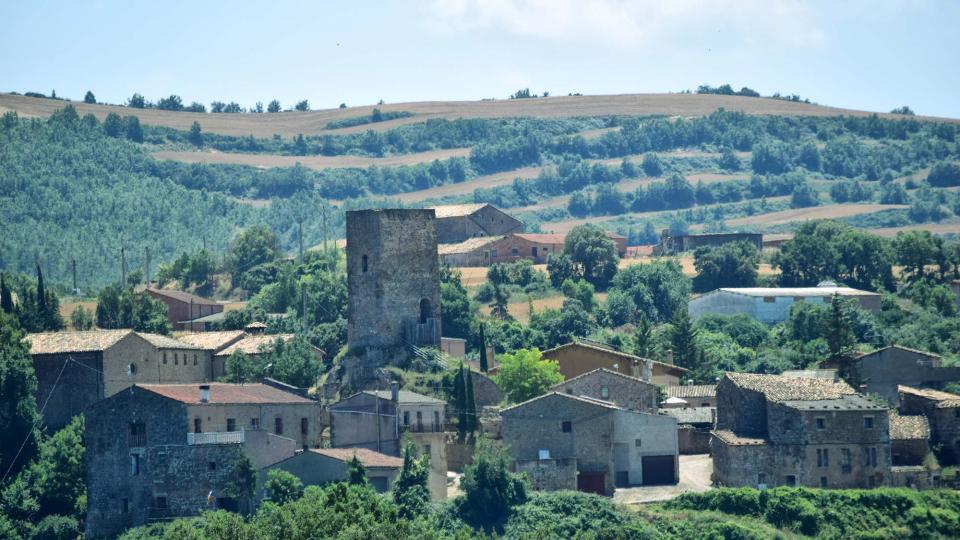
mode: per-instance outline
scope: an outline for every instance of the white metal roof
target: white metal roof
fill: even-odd
[[[850,288],[851,287],[839,287],[826,286],[822,287],[814,287],[752,288],[725,288],[717,289],[720,291],[748,296],[759,297],[827,297],[835,295],[846,296],[878,296],[878,293]]]

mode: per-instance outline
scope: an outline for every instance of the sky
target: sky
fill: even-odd
[[[400,0],[336,2],[84,1],[4,0],[4,23],[0,38],[0,91],[35,91],[78,99],[91,89],[99,101],[122,104],[136,91],[152,101],[175,93],[188,102],[235,101],[246,107],[277,98],[285,108],[304,98],[316,109],[387,102],[504,98],[521,88],[558,95],[680,92],[703,84],[747,86],[764,94],[796,94],[825,105],[885,112],[906,104],[919,114],[960,118],[960,41],[955,37],[960,18],[960,0],[793,1],[785,0],[666,0],[662,1],[572,0]]]

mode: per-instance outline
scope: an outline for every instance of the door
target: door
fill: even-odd
[[[670,485],[675,484],[675,458],[671,455],[663,456],[644,456],[641,458],[643,477],[643,485]]]
[[[533,258],[537,258],[538,256],[538,248],[535,246],[531,248],[532,256]]]
[[[601,495],[605,495],[605,473],[578,472],[577,487],[578,491],[597,494]]]

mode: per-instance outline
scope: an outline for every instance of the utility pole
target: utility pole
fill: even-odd
[[[147,245],[145,248],[145,272],[146,284],[149,289],[151,281],[150,266],[151,260],[150,253],[150,249]]]
[[[126,287],[126,273],[125,254],[124,247],[121,246],[121,277],[122,279],[121,284],[121,288]]]
[[[76,295],[78,294],[77,280],[76,265],[76,261],[75,257],[72,261],[72,267],[73,289],[73,294]]]
[[[326,210],[326,206],[322,206],[322,218],[323,234],[323,238],[324,254],[328,253],[327,252],[327,227]]]
[[[302,218],[298,219],[299,235],[299,251],[300,263],[303,264],[304,260],[304,246],[303,231],[302,222],[303,224]]]

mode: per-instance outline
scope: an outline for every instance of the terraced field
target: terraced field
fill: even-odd
[[[337,156],[293,156],[266,154],[252,154],[212,151],[158,151],[150,154],[156,159],[179,161],[189,163],[222,164],[232,164],[247,165],[261,168],[282,167],[291,167],[298,163],[306,167],[317,170],[332,168],[365,168],[371,166],[387,167],[392,166],[413,165],[456,157],[469,157],[470,148],[457,148],[382,157],[372,157],[347,155]]]

